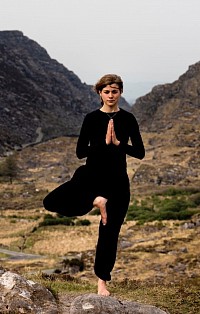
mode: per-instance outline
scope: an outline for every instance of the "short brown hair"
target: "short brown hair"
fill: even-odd
[[[98,95],[101,90],[108,85],[117,84],[119,87],[121,94],[123,91],[123,82],[120,76],[113,74],[106,74],[98,80],[98,81],[94,86],[94,92],[95,90]]]

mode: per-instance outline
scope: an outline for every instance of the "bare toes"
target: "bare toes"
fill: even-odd
[[[98,295],[107,296],[111,295],[109,294],[111,293],[107,290],[106,283],[106,282],[100,279],[99,278],[98,285]]]

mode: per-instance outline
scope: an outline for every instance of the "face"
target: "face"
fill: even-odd
[[[119,99],[120,99],[121,93],[120,89],[119,88],[118,84],[110,84],[112,85],[108,85],[102,89],[103,90],[99,92],[100,95],[104,104],[104,106],[109,106],[107,107],[113,108],[117,107]]]

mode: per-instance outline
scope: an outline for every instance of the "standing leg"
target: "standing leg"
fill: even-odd
[[[107,212],[107,224],[103,225],[102,221],[100,222],[99,229],[99,234],[96,252],[95,264],[94,269],[95,269],[95,273],[99,279],[98,284],[98,294],[104,295],[108,295],[110,294],[106,287],[106,281],[111,280],[111,272],[114,266],[116,258],[117,246],[120,229],[125,217],[127,211],[129,200],[129,196],[123,203],[120,201],[112,201],[108,200],[106,208]]]

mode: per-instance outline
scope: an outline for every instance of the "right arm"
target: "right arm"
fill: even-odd
[[[77,142],[76,153],[77,157],[80,159],[87,157],[91,157],[92,159],[96,159],[102,155],[106,154],[107,150],[109,146],[106,142],[106,134],[102,137],[103,136],[99,136],[99,130],[97,130],[96,125],[98,122],[91,114],[87,114],[84,120],[81,128],[79,137]]]
[[[77,157],[80,159],[87,157],[88,157],[90,148],[89,143],[90,145],[90,137],[88,116],[86,114],[86,117],[85,117],[81,128],[79,137],[77,142],[76,153]]]

